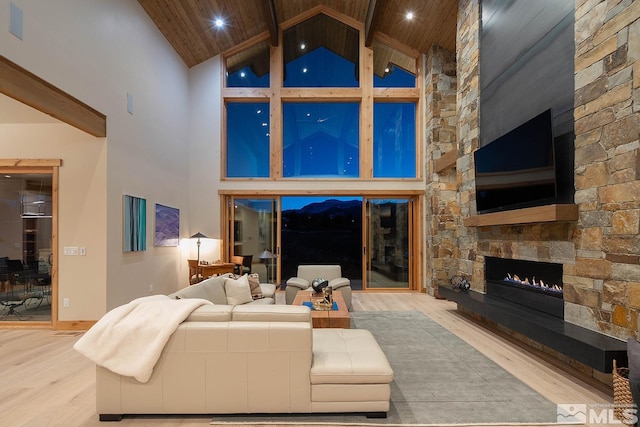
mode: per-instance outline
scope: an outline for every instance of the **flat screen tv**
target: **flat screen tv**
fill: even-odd
[[[557,202],[557,186],[551,110],[547,110],[486,145],[476,150],[474,154],[476,186],[476,207],[479,214],[537,206]]]

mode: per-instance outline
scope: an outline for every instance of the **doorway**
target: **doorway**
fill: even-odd
[[[53,171],[44,171],[0,168],[0,264],[0,322],[39,322],[52,323],[52,309],[54,305],[53,290],[54,243],[53,239],[55,226],[54,175]]]

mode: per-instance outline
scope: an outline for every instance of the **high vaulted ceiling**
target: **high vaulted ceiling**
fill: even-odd
[[[317,7],[325,7],[361,23],[365,27],[366,45],[370,46],[374,35],[378,33],[420,52],[427,52],[433,44],[455,52],[457,12],[458,0],[138,0],[141,5],[189,68],[263,34],[268,34],[272,45],[278,44],[277,29],[301,14],[312,13]],[[224,19],[226,24],[223,28],[215,28],[212,21],[219,17]],[[405,19],[408,12],[413,12],[413,20]]]

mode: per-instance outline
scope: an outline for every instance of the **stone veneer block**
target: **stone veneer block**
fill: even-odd
[[[564,316],[564,320],[571,323],[590,329],[595,330],[599,330],[594,319],[593,313],[591,309],[587,307],[572,303],[565,302]]]

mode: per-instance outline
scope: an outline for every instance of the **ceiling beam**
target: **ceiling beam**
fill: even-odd
[[[266,8],[267,26],[269,31],[270,37],[270,42],[272,47],[277,47],[279,38],[278,35],[278,21],[275,7],[274,0],[264,0],[265,10]]]
[[[106,116],[77,99],[9,60],[0,54],[0,92],[14,99],[92,135],[98,137],[106,137]]]
[[[373,40],[373,35],[377,28],[378,15],[379,15],[381,9],[380,4],[386,0],[369,0],[369,3],[365,20],[365,47],[371,47]]]

